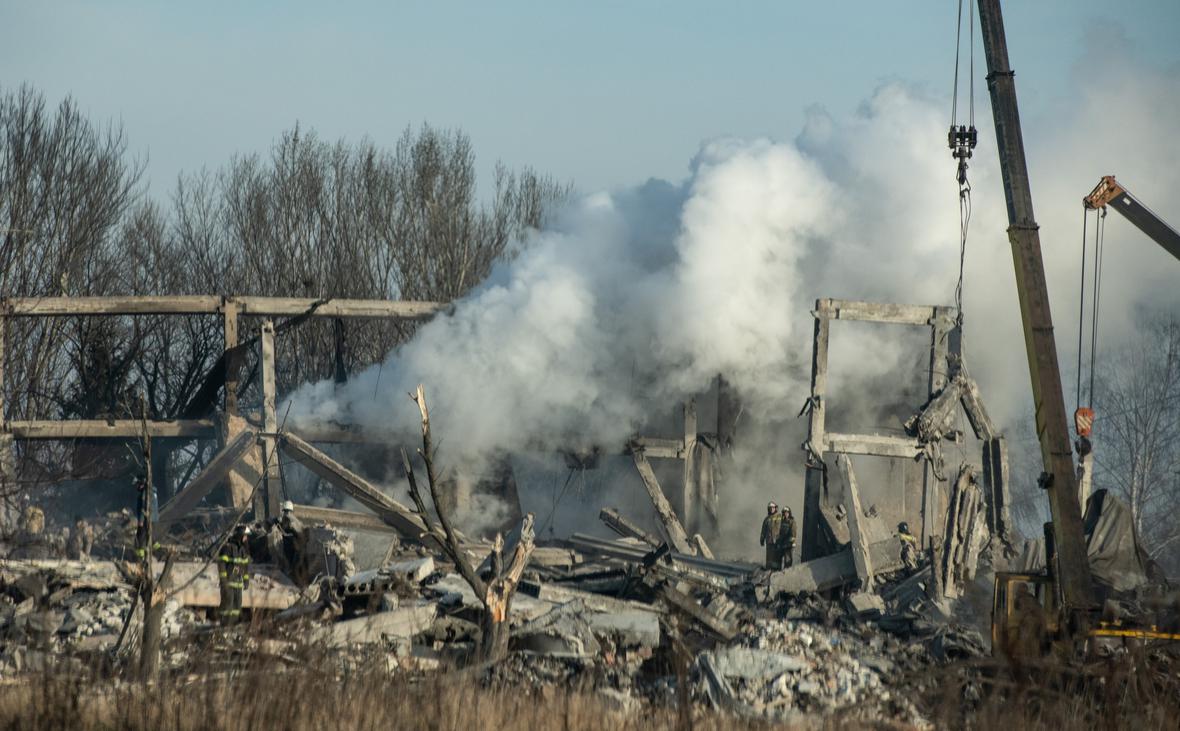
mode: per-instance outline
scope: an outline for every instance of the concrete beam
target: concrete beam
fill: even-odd
[[[940,310],[951,310],[953,319],[953,308],[846,300],[834,299],[822,299],[817,301],[815,316],[827,319],[837,319],[911,325],[933,325]]]
[[[314,317],[389,319],[424,319],[449,308],[446,303],[412,301],[294,298],[245,296],[223,297],[219,295],[191,295],[183,296],[56,297],[18,297],[5,299],[9,315],[18,317],[35,316],[184,315],[218,314],[225,299],[238,303],[240,314],[269,317],[298,316],[309,312]]]
[[[17,420],[8,422],[4,427],[16,440],[64,440],[87,439],[135,439],[141,437],[143,425],[139,420],[128,419],[111,421],[99,420]],[[196,420],[148,421],[146,425],[149,436],[153,438],[172,438],[217,439],[217,432],[215,422],[209,419]]]
[[[167,524],[185,516],[226,477],[237,462],[241,459],[254,447],[257,440],[256,433],[247,429],[239,433],[236,438],[217,453],[201,472],[160,509],[159,522]]]
[[[609,528],[619,535],[626,538],[634,538],[643,542],[654,548],[658,546],[660,541],[624,517],[616,510],[612,508],[603,508],[599,515],[600,520]]]
[[[430,535],[421,518],[412,511],[385,494],[366,480],[294,434],[283,432],[279,438],[279,446],[290,457],[340,489],[377,514],[383,520],[406,537],[416,541],[432,540],[435,545],[439,545],[437,539]]]
[[[669,543],[676,551],[689,554],[693,552],[690,542],[681,522],[676,515],[663,492],[649,463],[642,449],[633,450],[633,458],[640,475],[658,516],[665,536]]]
[[[857,434],[843,434],[827,433],[824,438],[823,451],[854,454],[913,459],[922,453],[922,447],[918,440],[913,438],[876,434],[867,435]]]
[[[859,495],[859,491],[851,461],[847,455],[841,454],[838,458],[838,463],[845,476],[845,488],[844,492],[846,516],[849,531],[850,545],[855,569],[863,590],[870,590],[873,579],[873,566],[869,549],[869,543],[860,522],[864,519]]]

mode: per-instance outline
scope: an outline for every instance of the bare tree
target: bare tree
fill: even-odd
[[[418,405],[421,416],[423,445],[419,452],[424,464],[430,493],[438,520],[445,538],[443,549],[483,606],[480,625],[481,635],[477,659],[481,662],[495,662],[507,655],[511,601],[534,549],[534,516],[530,513],[523,518],[508,558],[505,563],[505,544],[502,534],[497,533],[487,562],[487,575],[480,575],[459,543],[460,539],[440,498],[440,490],[431,435],[429,411],[423,387],[419,384],[416,394],[410,395]],[[428,533],[437,533],[419,490],[412,466],[403,451],[403,458],[412,496],[420,516],[428,528]]]
[[[54,112],[47,110],[43,95],[26,86],[16,91],[0,92],[0,296],[102,295],[116,291],[121,260],[118,251],[118,231],[124,215],[139,197],[142,164],[126,156],[127,143],[120,127],[97,128],[85,119],[68,97]],[[5,418],[30,418],[59,415],[69,407],[71,385],[76,398],[79,393],[73,374],[78,365],[93,371],[100,361],[118,351],[113,327],[48,318],[10,320],[5,386]],[[60,445],[25,446],[17,463],[18,480],[35,480],[58,475],[66,454]]]
[[[1168,559],[1175,569],[1180,562],[1180,523],[1175,519],[1180,506],[1180,319],[1173,312],[1148,317],[1144,325],[1127,345],[1106,358],[1096,385],[1094,438],[1095,450],[1095,486],[1111,490],[1128,502],[1141,542],[1154,560]]]

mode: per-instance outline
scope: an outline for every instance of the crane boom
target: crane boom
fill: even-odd
[[[1112,174],[1103,177],[1093,191],[1083,199],[1084,207],[1092,210],[1108,207],[1117,211],[1163,248],[1175,257],[1180,260],[1180,234],[1139,201],[1117,181]]]
[[[1019,117],[1013,72],[1010,67],[999,0],[977,0],[988,74],[987,81],[991,100],[1009,222],[1008,233],[1013,256],[1028,361],[1032,380],[1037,432],[1045,470],[1041,483],[1049,495],[1056,548],[1056,568],[1063,604],[1068,616],[1093,607],[1091,578],[1087,557],[1077,485],[1038,229],[1035,219]]]

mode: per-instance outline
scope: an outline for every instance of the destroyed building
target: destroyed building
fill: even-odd
[[[802,525],[802,561],[779,572],[716,555],[710,546],[727,503],[725,473],[741,407],[723,378],[716,381],[715,429],[701,429],[695,399],[682,405],[683,435],[673,438],[636,435],[625,444],[570,451],[563,457],[571,470],[592,468],[606,455],[631,462],[656,519],[650,526],[616,509],[602,509],[599,519],[617,538],[590,535],[538,536],[517,502],[506,539],[466,538],[440,521],[471,493],[440,497],[458,479],[427,470],[433,506],[414,488],[414,505],[405,505],[343,462],[350,455],[329,445],[395,439],[342,428],[310,432],[284,428],[276,408],[273,322],[265,318],[256,337],[242,340],[258,347],[263,399],[261,413],[242,413],[234,399],[203,418],[168,422],[7,421],[3,445],[38,439],[217,439],[221,449],[175,494],[161,501],[152,526],[170,554],[165,575],[154,565],[163,596],[164,668],[184,665],[184,642],[213,632],[220,599],[214,556],[234,522],[252,520],[264,531],[251,542],[253,580],[242,594],[250,628],[271,642],[316,641],[348,658],[360,646],[383,652],[404,672],[428,672],[464,664],[476,652],[492,605],[473,586],[495,578],[509,556],[524,556],[501,611],[513,660],[496,671],[527,683],[604,665],[621,669],[599,691],[628,702],[658,701],[667,686],[667,654],[691,647],[695,659],[688,679],[699,702],[734,713],[788,720],[810,712],[854,708],[866,718],[899,718],[921,724],[921,712],[897,685],[899,672],[987,651],[977,630],[954,623],[949,603],[965,594],[984,556],[999,549],[1008,537],[1005,447],[963,362],[953,309],[821,299],[816,305],[809,434],[802,456],[807,468]],[[134,515],[124,510],[101,518],[90,557],[64,561],[54,546],[31,559],[12,549],[0,569],[4,594],[5,674],[45,668],[56,652],[78,657],[130,657],[143,620],[135,609]],[[827,333],[832,320],[867,320],[930,329],[929,399],[915,407],[905,436],[825,432]],[[423,317],[439,307],[412,303],[347,301],[307,302],[253,298],[125,299],[8,301],[7,316],[209,311],[223,317],[226,346],[223,370],[210,378],[232,385],[240,376],[238,316]],[[293,513],[303,526],[298,557],[290,558],[274,528],[291,466],[298,464],[360,509],[295,504]],[[898,501],[865,505],[849,454],[906,461]],[[941,445],[965,438],[949,427],[955,409],[963,409],[983,447],[977,461],[954,464]],[[907,567],[895,525],[905,520],[917,528],[921,557]],[[476,479],[501,499],[517,497],[510,468]],[[401,474],[412,478],[428,444],[413,457],[401,450]]]

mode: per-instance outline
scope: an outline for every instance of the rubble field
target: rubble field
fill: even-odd
[[[276,544],[263,529],[252,547],[251,581],[243,596],[244,622],[225,627],[217,621],[218,581],[210,551],[222,533],[184,533],[184,541],[158,549],[173,556],[171,573],[160,590],[163,603],[161,673],[146,686],[133,675],[143,622],[136,595],[139,563],[127,559],[135,522],[126,512],[110,514],[99,526],[93,556],[77,560],[54,558],[51,539],[35,557],[0,560],[0,715],[10,727],[246,728],[232,708],[264,721],[262,728],[456,727],[497,725],[564,728],[825,726],[934,728],[1020,713],[1034,728],[1050,702],[1069,706],[1053,712],[1093,720],[1092,692],[1071,696],[1063,690],[1080,681],[1062,677],[1042,691],[992,659],[979,629],[955,622],[969,607],[930,599],[931,566],[881,561],[869,591],[852,576],[821,590],[783,591],[801,572],[825,569],[808,563],[773,572],[751,565],[680,553],[631,538],[609,540],[581,535],[536,546],[510,605],[509,653],[497,663],[475,662],[483,604],[444,553],[388,535],[389,549],[372,568],[356,568],[350,534],[329,525],[309,526],[299,565],[271,553]],[[468,543],[463,549],[477,566],[490,547]],[[192,709],[181,698],[210,698]],[[1032,698],[1036,703],[1013,706],[1011,698]]]

